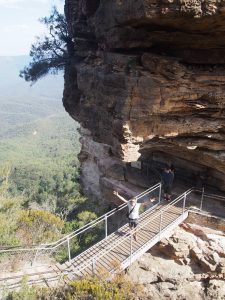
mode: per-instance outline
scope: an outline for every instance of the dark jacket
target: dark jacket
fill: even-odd
[[[174,177],[174,176],[173,172],[169,171],[170,172],[163,171],[162,176],[162,181],[164,185],[172,185]]]

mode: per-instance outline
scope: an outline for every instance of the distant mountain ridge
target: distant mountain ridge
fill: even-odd
[[[28,95],[37,96],[58,97],[62,97],[63,85],[64,80],[63,79],[63,74],[54,75],[49,75],[35,83],[34,85],[30,86],[30,83],[24,81],[24,79],[19,77],[19,72],[28,64],[30,60],[29,56],[13,56],[15,57],[0,56],[0,96],[12,96],[16,93],[16,96]]]
[[[56,75],[49,75],[39,81],[32,86],[23,79],[19,77],[19,71],[25,67],[29,62],[29,56],[18,56],[12,57],[0,56],[0,137],[10,137],[14,130],[18,126],[22,127],[27,126],[34,121],[55,114],[64,112],[62,101],[63,86],[64,82],[62,74]]]

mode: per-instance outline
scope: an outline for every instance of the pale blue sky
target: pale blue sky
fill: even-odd
[[[52,6],[55,5],[59,11],[63,12],[64,0],[0,0],[0,56],[30,55],[29,54],[31,44],[35,41],[35,37],[43,35],[45,28],[38,20],[39,18],[44,17],[50,15]]]

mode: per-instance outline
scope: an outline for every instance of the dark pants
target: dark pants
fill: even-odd
[[[129,227],[132,228],[136,228],[138,224],[138,219],[130,219],[129,217]]]
[[[172,185],[170,184],[166,184],[164,185],[163,186],[163,190],[165,194],[167,194],[171,195],[172,187]]]

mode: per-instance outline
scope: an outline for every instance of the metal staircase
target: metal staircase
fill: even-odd
[[[191,206],[196,205],[196,196],[193,204],[191,194],[196,191],[194,188],[188,190],[169,203],[161,202],[161,184],[159,183],[137,196],[139,202],[145,201],[151,198],[155,198],[157,203],[149,208],[140,215],[140,221],[136,230],[138,238],[137,242],[133,238],[133,232],[129,230],[125,216],[127,209],[127,205],[123,204],[77,230],[57,241],[53,243],[31,248],[17,248],[0,250],[0,257],[6,255],[13,257],[21,257],[29,258],[31,265],[21,271],[10,274],[4,273],[0,278],[0,287],[17,288],[21,285],[21,279],[26,275],[28,284],[38,284],[45,285],[49,287],[78,278],[89,275],[109,274],[113,274],[126,268],[148,250],[164,237],[170,235],[172,230],[186,219]],[[99,236],[91,246],[83,252],[74,255],[73,243],[78,241],[82,234],[90,234],[93,230],[98,232]],[[67,251],[66,261],[63,264],[55,263],[54,256],[62,250]],[[202,209],[203,193],[198,195],[198,206]]]

